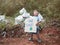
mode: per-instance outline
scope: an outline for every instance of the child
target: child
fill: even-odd
[[[40,23],[43,19],[43,18],[36,9],[35,11],[34,9],[33,16],[33,17],[37,19],[37,25],[36,23],[37,28],[37,32],[36,32],[38,40],[37,40],[40,44],[41,41],[39,37],[39,33],[40,29],[39,25]],[[33,33],[29,33],[31,34],[29,40],[30,41],[34,40],[33,39]]]

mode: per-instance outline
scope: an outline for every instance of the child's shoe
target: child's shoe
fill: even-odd
[[[37,43],[41,43],[41,39],[36,40],[39,42]]]
[[[32,41],[33,41],[33,38],[30,38],[27,40]]]

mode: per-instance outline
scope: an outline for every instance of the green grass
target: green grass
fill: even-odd
[[[9,19],[10,19],[10,25],[13,25],[14,23],[14,18],[19,15],[20,15],[19,12],[19,10],[23,8],[23,7],[27,9],[26,10],[30,13],[31,13],[32,16],[33,14],[33,10],[36,9],[40,12],[45,19],[46,19],[45,24],[42,24],[42,26],[46,24],[48,24],[46,23],[52,20],[52,19],[55,20],[53,19],[58,20],[60,21],[60,0],[16,0],[14,4],[14,0],[7,0],[5,1],[0,1],[0,13],[6,14],[7,15],[6,18]],[[0,23],[0,27],[3,27],[1,28],[5,27],[2,25],[6,25],[3,23],[1,25]]]
[[[6,22],[0,22],[0,28],[4,29],[4,28],[9,25],[10,26],[12,27],[14,24],[14,17],[6,16],[6,20],[7,18],[9,22],[9,24],[4,23]],[[8,28],[9,27],[7,27],[7,28]]]
[[[3,29],[5,28],[6,24],[4,22],[0,22],[0,28]]]

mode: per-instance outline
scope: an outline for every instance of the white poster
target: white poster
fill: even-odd
[[[27,32],[31,32],[36,33],[37,29],[36,31],[37,27],[36,26],[37,20],[34,18],[29,18],[25,20],[25,30],[23,31]]]

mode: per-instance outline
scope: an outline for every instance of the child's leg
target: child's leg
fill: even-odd
[[[40,44],[41,40],[39,36],[39,32],[37,33],[37,37],[38,39],[37,40]]]
[[[36,34],[38,39],[40,39],[39,34],[38,32],[37,34]]]
[[[38,39],[39,40],[37,40],[40,44],[41,40],[39,36],[40,32],[39,27],[37,29],[37,34],[36,35]]]
[[[33,39],[33,34],[31,33],[29,37],[29,41],[32,41]]]

